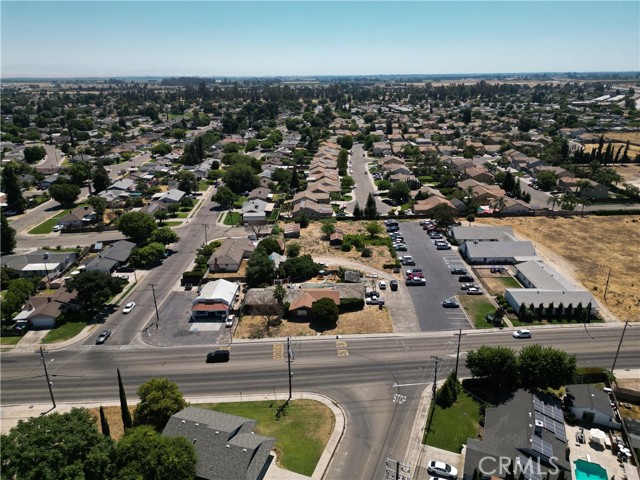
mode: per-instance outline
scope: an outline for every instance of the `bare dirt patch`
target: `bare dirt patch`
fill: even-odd
[[[342,252],[339,247],[331,247],[321,231],[322,224],[319,222],[313,222],[306,228],[301,230],[301,238],[288,240],[287,243],[295,242],[301,245],[301,254],[310,254],[313,258],[323,256],[338,256],[347,259],[356,261],[364,265],[381,270],[384,264],[394,263],[395,257],[391,256],[386,246],[368,246],[372,251],[372,256],[367,258],[363,257],[361,253],[354,249],[349,252]],[[370,236],[366,230],[366,225],[368,221],[360,222],[338,222],[335,229],[345,234],[361,234],[367,237]],[[383,230],[381,236],[386,235]],[[377,222],[382,226],[382,222]]]
[[[640,236],[640,216],[610,216],[612,217],[536,218],[483,219],[481,223],[492,225],[511,225],[518,237],[534,241],[538,255],[567,278],[581,284],[594,295],[600,304],[621,320],[640,321],[640,245],[637,241]],[[604,299],[605,284],[611,271],[606,301]]]
[[[373,306],[365,306],[363,310],[341,314],[336,328],[329,330],[320,330],[310,321],[289,321],[285,319],[279,327],[265,328],[267,320],[264,316],[243,316],[234,334],[234,338],[255,338],[255,331],[263,332],[265,336],[276,337],[299,336],[332,335],[360,334],[371,333],[389,333],[393,332],[392,322],[388,311],[385,307],[381,310]]]
[[[620,184],[630,183],[640,188],[640,164],[626,164],[624,165],[616,165],[612,167],[618,174],[622,176],[623,180]],[[640,147],[637,148],[638,152],[636,153],[640,153]]]

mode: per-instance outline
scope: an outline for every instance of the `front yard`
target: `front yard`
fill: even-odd
[[[486,321],[485,316],[489,313],[495,311],[496,306],[489,301],[484,295],[474,296],[464,294],[457,297],[465,310],[469,318],[475,326],[477,328],[493,328],[496,327]]]
[[[76,336],[88,325],[84,322],[69,322],[55,328],[48,332],[42,340],[44,344],[61,342],[67,340]]]
[[[478,438],[480,430],[480,406],[475,399],[463,391],[459,392],[456,402],[450,407],[445,409],[437,405],[433,407],[431,415],[427,422],[423,444],[453,452],[460,453],[463,445],[467,443],[467,438]]]

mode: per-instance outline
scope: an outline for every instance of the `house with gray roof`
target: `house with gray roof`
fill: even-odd
[[[514,241],[486,242],[466,241],[460,246],[460,252],[469,264],[513,264],[535,259],[537,258],[534,246],[531,241]]]
[[[596,314],[598,304],[590,293],[585,290],[555,290],[533,289],[505,289],[505,295],[508,305],[512,307],[515,313],[518,314],[522,303],[528,308],[532,303],[535,308],[543,305],[542,315],[551,314],[555,314],[556,309],[562,304],[563,308],[563,313],[567,313],[570,305],[574,311],[580,304],[585,310],[585,317],[588,306],[591,315]],[[554,312],[550,312],[549,306],[553,306]]]
[[[201,480],[255,480],[262,478],[267,468],[271,450],[275,444],[275,439],[255,434],[256,421],[238,416],[190,406],[171,416],[161,435],[167,437],[183,436],[193,445],[197,454],[196,479]]]
[[[126,240],[122,240],[110,245],[88,263],[85,268],[89,271],[98,271],[106,273],[110,273],[127,262],[132,250],[137,245],[134,243]]]
[[[55,252],[44,250],[38,250],[29,254],[15,255],[4,255],[0,256],[0,265],[17,271],[20,276],[25,277],[35,275],[43,276],[48,275],[51,280],[56,277],[58,273],[66,269],[69,265],[75,261],[77,257],[76,253],[68,252]]]
[[[252,243],[245,239],[238,239],[228,238],[212,254],[208,261],[208,270],[210,273],[221,272],[237,272],[243,259],[249,258],[254,251],[255,247]]]
[[[515,266],[516,273],[515,277],[526,288],[534,288],[550,290],[572,290],[575,288],[569,282],[557,272],[539,260],[534,260],[521,263]]]
[[[566,395],[564,399],[565,405],[574,416],[579,420],[592,424],[608,428],[621,429],[621,423],[617,421],[616,414],[613,409],[609,395],[602,390],[591,384],[566,385]]]
[[[132,189],[133,186],[134,188],[135,183],[133,180],[124,178],[112,184],[106,189],[109,190],[117,190],[128,191]]]
[[[560,470],[564,470],[564,476],[570,475],[571,467],[565,454],[568,445],[562,409],[560,402],[547,396],[518,389],[511,400],[499,406],[486,409],[485,416],[484,435],[482,440],[468,438],[462,480],[471,480],[476,468],[486,477],[504,478],[507,474],[508,462],[500,463],[502,459],[510,459],[517,479],[521,472],[526,480],[542,480],[549,471],[551,479],[556,479]]]
[[[185,192],[178,189],[171,189],[163,193],[158,196],[157,201],[170,204],[173,203],[179,203],[184,196]],[[154,195],[152,198],[156,196]]]

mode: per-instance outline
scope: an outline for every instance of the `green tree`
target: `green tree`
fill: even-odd
[[[217,191],[212,198],[212,200],[218,203],[222,208],[226,209],[231,208],[238,197],[229,187],[224,185],[219,187]]]
[[[93,172],[93,188],[95,193],[98,193],[107,189],[111,184],[111,180],[107,171],[102,164],[98,164],[95,168]]]
[[[362,218],[363,214],[363,213],[358,203],[356,201],[355,207],[354,205],[353,216],[354,218],[358,219]]]
[[[327,239],[336,231],[335,221],[330,220],[326,220],[322,222],[322,225],[321,230]]]
[[[129,260],[132,265],[136,267],[141,267],[159,262],[164,257],[165,249],[164,244],[158,242],[154,242],[142,247],[135,247],[131,252]]]
[[[372,193],[369,193],[366,204],[365,209],[364,207],[363,217],[367,219],[375,219],[379,216],[378,213],[375,198]]]
[[[286,245],[286,253],[288,257],[295,257],[299,256],[301,249],[300,243],[292,242]]]
[[[454,209],[450,206],[446,204],[439,204],[431,210],[431,216],[439,227],[447,227],[455,223],[456,219],[454,213]]]
[[[552,190],[556,185],[557,181],[557,177],[555,172],[551,171],[543,171],[537,174],[536,180],[541,190],[546,191]]]
[[[3,254],[7,254],[12,252],[16,246],[16,231],[9,224],[4,214],[0,214],[1,227],[0,240],[0,249]]]
[[[370,222],[366,224],[366,229],[370,236],[373,238],[380,234],[383,230],[382,226],[376,222]]]
[[[284,262],[281,265],[285,272],[287,277],[288,277],[293,281],[300,281],[310,279],[318,274],[319,268],[310,255],[306,254],[298,257],[288,259]]]
[[[393,200],[400,205],[404,204],[409,200],[411,192],[409,185],[405,182],[394,182],[389,190],[388,196]]]
[[[24,158],[25,162],[30,163],[35,163],[45,158],[46,156],[46,151],[44,147],[40,146],[29,146],[24,148]]]
[[[255,250],[257,252],[263,253],[268,256],[275,252],[281,254],[282,252],[280,244],[277,239],[277,238],[273,236],[268,236],[270,237],[265,238],[259,242]]]
[[[579,199],[572,192],[568,192],[563,195],[560,207],[564,210],[573,210],[578,203],[579,203]]]
[[[69,177],[72,183],[81,187],[84,186],[86,181],[92,179],[93,170],[93,166],[89,162],[85,161],[80,161],[73,163],[66,168],[66,173]]]
[[[508,193],[512,192],[515,187],[515,182],[516,182],[515,178],[511,172],[512,171],[507,171],[501,184],[501,188],[506,192]]]
[[[68,292],[75,290],[77,291],[77,298],[84,311],[94,311],[100,308],[113,296],[121,292],[126,281],[116,277],[112,277],[109,273],[105,273],[97,271],[84,271],[65,282],[65,286]]]
[[[103,406],[101,405],[99,409],[100,421],[102,434],[106,437],[110,437],[110,429],[106,415],[105,415]]]
[[[49,192],[52,198],[61,204],[64,208],[71,208],[74,204],[78,198],[81,192],[79,187],[76,185],[67,183],[57,184],[50,185]]]
[[[170,381],[166,378],[153,378],[140,385],[137,391],[140,400],[134,411],[134,426],[149,425],[156,429],[156,431],[161,432],[171,416],[187,407],[188,405],[178,387],[177,383]]]
[[[575,355],[570,355],[563,351],[549,347],[545,347],[535,344],[523,348],[518,357],[518,367],[519,375],[523,385],[529,387],[535,387],[543,389],[550,387],[556,389],[563,385],[573,383],[576,371],[576,360]]]
[[[249,288],[253,288],[263,285],[271,285],[275,276],[275,266],[272,260],[271,261],[264,252],[254,252],[247,264],[246,276],[247,280],[247,284]]]
[[[198,183],[196,178],[194,174],[187,170],[180,170],[177,175],[178,185],[178,189],[183,191],[187,194],[197,191],[198,187]]]
[[[299,188],[300,186],[300,182],[297,169],[297,166],[294,166],[292,173],[290,185],[290,188],[292,192],[296,192]]]
[[[119,395],[121,410],[121,416],[123,424],[125,431],[132,427],[132,421],[131,414],[129,410],[127,401],[126,394],[119,369],[117,368],[118,383],[119,389]]]
[[[18,213],[23,213],[26,208],[26,202],[22,194],[20,183],[18,178],[19,166],[14,162],[10,162],[2,168],[1,181],[1,185],[2,191],[7,195],[7,209],[15,211]]]
[[[92,196],[87,198],[86,203],[92,207],[96,213],[97,218],[100,223],[102,223],[104,213],[107,207],[107,202],[104,197],[96,196]]]
[[[312,303],[312,315],[316,323],[317,323],[328,329],[332,329],[336,326],[339,316],[339,308],[331,298],[322,298]]]
[[[223,176],[224,183],[236,194],[241,194],[246,191],[251,191],[259,186],[259,181],[252,167],[246,164],[234,164],[227,168]]]
[[[172,152],[172,146],[168,144],[163,142],[159,142],[152,147],[151,152],[152,154],[157,155],[166,155]]]
[[[294,218],[295,222],[299,223],[301,228],[306,228],[309,226],[310,220],[307,214],[303,213]]]
[[[26,421],[22,420],[8,434],[1,437],[2,451],[2,478],[37,479],[112,478],[112,468],[115,458],[115,446],[112,439],[104,436],[98,431],[95,420],[85,409],[74,408],[69,412],[63,414],[54,412],[44,416],[35,416]]]
[[[479,350],[468,352],[465,363],[474,378],[485,378],[494,387],[511,387],[517,385],[518,375],[518,363],[516,355],[512,349],[504,347],[495,347],[483,346],[478,349]]]
[[[146,243],[152,234],[158,227],[155,218],[148,214],[141,212],[127,212],[119,218],[117,226],[118,230],[124,235],[139,245]]]
[[[197,457],[193,444],[183,436],[169,437],[162,436],[150,426],[144,425],[127,430],[117,447],[117,460],[116,464],[117,474],[114,478],[130,480],[175,480],[195,478],[195,470],[197,462]]]
[[[169,227],[162,227],[152,232],[152,233],[149,239],[150,243],[159,243],[163,245],[167,245],[179,241],[180,237],[176,232]]]

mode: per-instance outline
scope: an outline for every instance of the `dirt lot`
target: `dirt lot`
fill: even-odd
[[[301,229],[301,238],[288,240],[287,243],[291,243],[295,242],[301,244],[301,254],[309,254],[313,257],[324,256],[339,256],[377,269],[382,270],[384,264],[393,263],[396,258],[391,256],[387,247],[383,246],[371,246],[372,256],[368,258],[363,258],[359,252],[353,249],[349,252],[342,252],[339,248],[330,246],[328,241],[324,240],[324,236],[321,230],[322,223],[318,222],[313,222],[305,229]],[[368,222],[340,222],[336,224],[336,229],[344,234],[360,234],[369,235],[365,227]],[[387,236],[383,229],[381,236]]]
[[[393,332],[392,322],[388,311],[385,307],[381,310],[374,306],[365,306],[364,310],[341,314],[336,329],[322,330],[316,327],[312,322],[296,321],[289,322],[285,319],[279,327],[265,329],[267,319],[263,316],[243,316],[234,334],[234,338],[255,338],[256,336],[273,337],[330,335],[358,334],[373,333],[389,333]]]
[[[630,183],[640,188],[640,164],[628,164],[624,165],[617,165],[613,167],[616,172],[624,178],[621,184],[626,183]],[[640,152],[640,147],[636,147],[639,154]]]
[[[598,301],[620,320],[640,321],[640,245],[637,241],[640,236],[640,216],[612,216],[610,217],[531,218],[483,219],[482,224],[499,225],[511,225],[519,238],[532,240],[535,244],[537,253],[554,268],[570,279],[575,279],[591,292]],[[611,272],[606,304],[603,297],[609,270]]]

